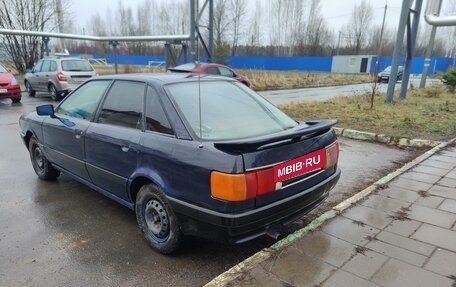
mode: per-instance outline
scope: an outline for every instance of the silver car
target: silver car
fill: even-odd
[[[36,92],[49,92],[53,100],[60,100],[67,94],[76,88],[86,80],[96,75],[96,71],[87,60],[79,58],[69,58],[47,57],[38,61],[31,71],[26,73],[24,83],[30,97],[34,97]]]

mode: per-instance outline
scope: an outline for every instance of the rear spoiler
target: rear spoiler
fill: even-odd
[[[304,137],[308,138],[320,134],[322,134],[328,131],[337,123],[337,119],[327,119],[329,120],[310,121],[303,123],[301,123],[295,127],[273,134],[244,139],[215,142],[214,147],[224,150],[226,149],[238,151],[253,150],[258,150],[269,146],[291,141],[297,141]]]

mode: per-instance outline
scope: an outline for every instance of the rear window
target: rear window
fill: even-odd
[[[83,71],[87,72],[89,71],[93,71],[93,69],[92,67],[87,61],[83,60],[62,60],[61,62],[62,70],[65,71]]]
[[[183,64],[175,67],[172,69],[187,70],[191,70],[195,68],[196,68],[196,64],[194,63],[185,63],[187,64]]]
[[[201,83],[196,82],[167,85],[167,92],[174,101],[196,135],[204,140],[222,140],[239,139],[270,134],[278,132],[294,127],[298,124],[273,105],[240,83],[223,81],[201,81]],[[201,125],[199,118],[199,96],[201,99]]]

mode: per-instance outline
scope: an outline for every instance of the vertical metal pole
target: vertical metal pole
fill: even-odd
[[[117,47],[119,43],[117,42],[119,41],[111,41],[108,43],[113,46],[114,58],[115,70],[115,74],[118,74],[118,54]]]
[[[420,84],[419,88],[424,88],[426,83],[426,80],[431,60],[430,58],[432,53],[433,48],[435,39],[437,26],[432,26],[432,28],[429,42],[425,52],[425,57]],[[437,16],[440,12],[441,8],[442,0],[440,0],[438,5],[437,14]]]
[[[188,57],[187,53],[188,47],[189,46],[185,43],[182,44],[183,53],[184,63],[187,63]]]
[[[213,0],[209,0],[209,24],[208,28],[209,36],[209,51],[210,55],[208,55],[208,62],[213,62],[214,56],[215,55],[214,50],[214,15],[213,11],[214,9],[214,5]]]
[[[165,47],[164,51],[165,53],[165,57],[166,69],[168,70],[169,66],[170,68],[170,64],[169,61],[170,63],[169,57],[170,59],[170,43],[166,42],[168,43],[165,43]]]
[[[341,31],[339,31],[338,41],[337,48],[337,55],[339,55],[340,49],[341,34]]]
[[[393,54],[391,69],[390,76],[388,83],[387,93],[385,102],[390,104],[393,102],[394,90],[398,71],[398,67],[400,59],[400,53],[402,49],[404,34],[408,16],[411,3],[411,0],[403,0],[402,4],[400,20],[398,26],[398,32],[395,46]]]
[[[387,8],[387,3],[385,3],[384,13],[382,23],[379,43],[378,52],[376,60],[375,71],[374,70],[375,76],[375,80],[377,80],[377,75],[378,75],[380,59],[382,51],[382,42],[384,30],[386,16]]]
[[[49,56],[50,49],[49,48],[49,44],[50,38],[46,36],[45,35],[42,39],[44,44],[44,52],[46,56]]]
[[[417,33],[419,25],[419,21],[421,16],[421,9],[423,0],[415,0],[415,7],[413,13],[413,21],[411,27],[410,35],[407,36],[407,47],[408,45],[406,63],[404,69],[402,80],[401,89],[399,97],[402,100],[406,98],[408,85],[411,70],[412,62],[415,46]],[[391,82],[391,76],[390,79]]]
[[[192,59],[193,62],[197,61],[196,44],[196,17],[196,1],[198,0],[190,0],[190,51]]]

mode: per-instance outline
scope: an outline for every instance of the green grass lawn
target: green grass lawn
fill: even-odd
[[[395,100],[393,104],[385,104],[385,94],[375,95],[374,109],[370,109],[370,95],[359,95],[347,97],[341,97],[322,102],[315,102],[295,103],[279,106],[283,111],[294,118],[301,120],[320,118],[335,118],[339,120],[338,127],[348,128],[394,136],[435,140],[446,140],[456,137],[456,94],[448,92],[441,84],[422,89],[409,90],[406,99],[402,101],[397,100],[398,92],[395,93]]]

